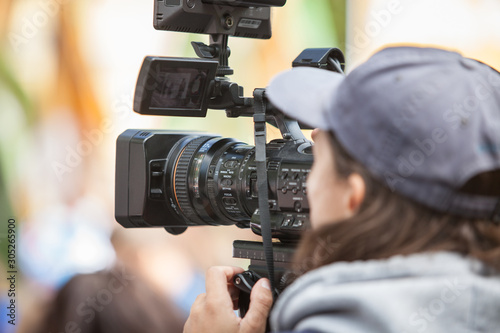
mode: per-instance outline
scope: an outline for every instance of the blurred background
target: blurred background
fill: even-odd
[[[171,236],[163,230],[124,229],[113,219],[115,139],[127,128],[203,130],[253,143],[253,130],[251,119],[226,119],[224,111],[210,111],[206,119],[141,116],[132,111],[133,94],[138,72],[145,55],[195,57],[189,41],[208,41],[207,36],[158,31],[152,27],[153,1],[84,0],[0,0],[0,221],[1,269],[3,275],[7,270],[7,220],[14,217],[17,228],[17,320],[15,328],[6,323],[7,278],[0,279],[0,332],[32,332],[43,314],[45,307],[59,288],[75,275],[99,271],[119,262],[134,276],[139,276],[160,294],[169,299],[178,307],[182,316],[188,316],[190,306],[198,293],[204,292],[204,271],[211,265],[248,265],[244,261],[230,258],[234,239],[257,239],[250,231],[229,227],[208,227],[192,228],[180,236]],[[230,39],[231,54],[230,63],[235,72],[231,79],[245,88],[245,95],[250,96],[254,88],[264,87],[276,73],[290,68],[292,60],[306,47],[340,47],[346,55],[347,71],[351,70],[380,48],[396,44],[437,46],[458,51],[500,69],[500,2],[493,0],[289,0],[286,6],[273,10],[273,38],[269,40]],[[270,127],[270,137],[278,137],[279,131]]]

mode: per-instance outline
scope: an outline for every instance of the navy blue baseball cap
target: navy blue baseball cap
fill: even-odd
[[[377,53],[346,76],[323,69],[300,67],[279,74],[269,84],[266,94],[271,103],[288,115],[310,126],[333,132],[344,148],[376,177],[393,191],[433,209],[465,217],[500,220],[500,197],[465,194],[459,190],[468,180],[481,173],[500,169],[500,73],[480,62],[464,57],[457,53],[433,48],[401,47],[390,47]]]

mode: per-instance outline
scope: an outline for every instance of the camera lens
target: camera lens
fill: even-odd
[[[248,170],[256,167],[253,158],[253,147],[229,138],[202,136],[189,139],[176,149],[178,153],[170,170],[172,189],[171,194],[183,217],[194,224],[203,225],[209,224],[220,225],[242,224],[248,222],[258,203],[252,201],[251,191],[246,191],[250,179]]]

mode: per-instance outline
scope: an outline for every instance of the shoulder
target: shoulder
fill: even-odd
[[[422,309],[429,311],[440,312],[441,319],[445,322],[449,315],[454,316],[461,310],[464,317],[472,314],[463,312],[469,309],[474,299],[482,298],[480,304],[486,304],[500,310],[500,276],[494,271],[489,269],[479,261],[461,256],[454,253],[441,252],[432,254],[419,254],[408,256],[398,256],[383,260],[358,261],[347,263],[337,263],[320,268],[304,275],[289,287],[278,300],[271,316],[271,321],[275,329],[320,328],[326,325],[337,325],[341,331],[362,332],[414,332],[416,327],[411,326],[410,321],[420,328],[431,323],[432,314],[427,318],[418,312]],[[461,320],[459,315],[456,320]]]

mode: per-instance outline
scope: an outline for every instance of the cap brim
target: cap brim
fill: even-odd
[[[285,114],[313,128],[319,128],[325,130],[330,130],[331,128],[325,116],[326,112],[330,111],[329,107],[336,95],[336,90],[346,77],[342,74],[322,69],[307,67],[299,67],[281,73],[273,78],[266,89],[266,95],[271,103]]]

